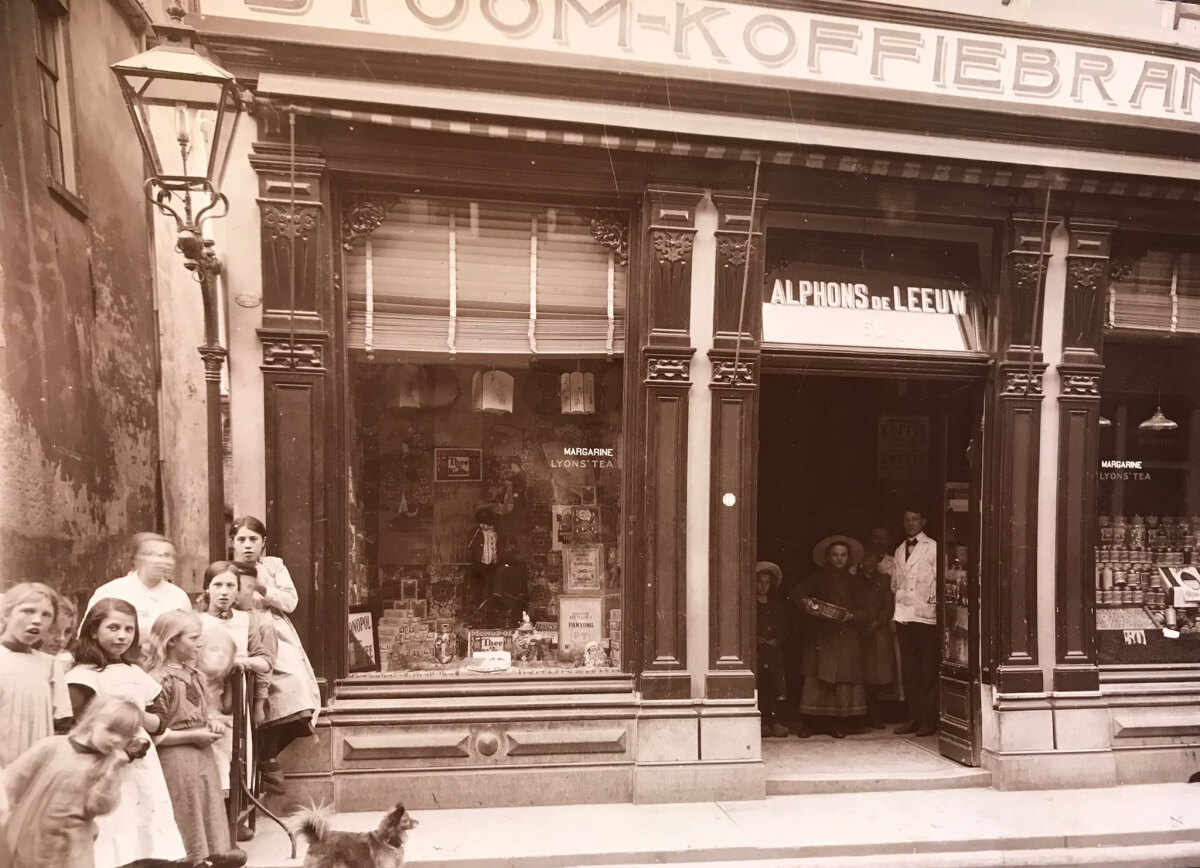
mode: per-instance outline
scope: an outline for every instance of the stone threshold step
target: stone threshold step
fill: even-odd
[[[767,796],[842,793],[873,791],[902,791],[989,787],[992,779],[990,771],[974,768],[962,768],[943,771],[924,771],[875,774],[863,773],[838,774],[826,773],[803,775],[769,775],[765,782]]]

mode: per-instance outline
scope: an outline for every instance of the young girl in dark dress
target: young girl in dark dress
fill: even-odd
[[[145,663],[150,674],[162,687],[161,706],[166,729],[158,741],[158,752],[175,816],[189,859],[198,862],[212,855],[225,853],[230,847],[227,821],[223,805],[221,784],[212,745],[225,731],[224,724],[210,716],[203,677],[195,667],[201,632],[200,616],[190,612],[170,611],[158,616],[151,630]]]

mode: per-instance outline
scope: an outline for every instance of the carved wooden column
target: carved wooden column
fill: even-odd
[[[706,696],[710,698],[752,698],[754,694],[755,614],[754,564],[756,560],[756,528],[755,524],[760,331],[763,272],[762,200],[751,215],[749,197],[714,195],[717,212],[714,318],[714,347],[709,354],[712,364],[712,425],[711,430],[709,650]]]
[[[297,587],[300,604],[292,616],[319,678],[326,683],[337,676],[342,633],[340,569],[328,557],[338,526],[333,480],[336,405],[331,333],[334,329],[334,294],[329,286],[332,233],[324,181],[325,163],[315,148],[298,144],[294,151],[276,139],[256,142],[250,161],[258,173],[261,234],[263,319],[259,334],[263,349],[266,516],[269,552],[283,558]]]
[[[1044,689],[1042,671],[1038,664],[1037,623],[1037,530],[1041,407],[1045,366],[1037,341],[1041,327],[1041,299],[1045,296],[1038,282],[1039,264],[1043,287],[1050,234],[1046,231],[1046,248],[1041,247],[1042,223],[1040,217],[1014,216],[1011,225],[1011,247],[1004,266],[999,326],[1000,354],[996,386],[996,433],[992,453],[994,472],[995,596],[996,610],[993,614],[997,656],[996,683],[1000,693],[1040,692]]]
[[[1058,367],[1061,385],[1059,400],[1060,417],[1056,573],[1056,653],[1053,688],[1058,691],[1094,691],[1099,689],[1099,674],[1095,659],[1094,586],[1100,390],[1104,310],[1109,273],[1113,221],[1073,218],[1068,221],[1069,241],[1063,333],[1063,361]]]
[[[637,301],[642,325],[636,403],[634,496],[640,499],[633,581],[637,583],[637,593],[630,596],[635,607],[638,687],[646,699],[684,699],[690,697],[690,678],[686,666],[686,515],[688,394],[691,383],[690,295],[696,208],[701,196],[698,192],[647,189],[644,207],[644,290]]]

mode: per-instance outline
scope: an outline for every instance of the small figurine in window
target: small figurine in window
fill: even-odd
[[[539,649],[535,640],[536,632],[528,613],[523,611],[521,623],[512,635],[513,651],[513,660],[530,660],[537,659]]]
[[[434,658],[440,664],[444,665],[451,662],[455,658],[457,647],[456,637],[450,632],[450,623],[444,622],[439,625],[439,632],[434,642],[433,649]]]

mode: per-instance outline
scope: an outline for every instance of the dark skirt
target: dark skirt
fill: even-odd
[[[227,851],[230,847],[227,820],[224,808],[219,774],[211,747],[187,744],[158,747],[159,757],[170,796],[175,817],[189,860],[201,861],[211,854]]]
[[[866,714],[866,699],[864,687],[861,683],[847,682],[828,683],[813,676],[806,676],[804,680],[800,703],[800,713],[806,715],[847,718]]]

